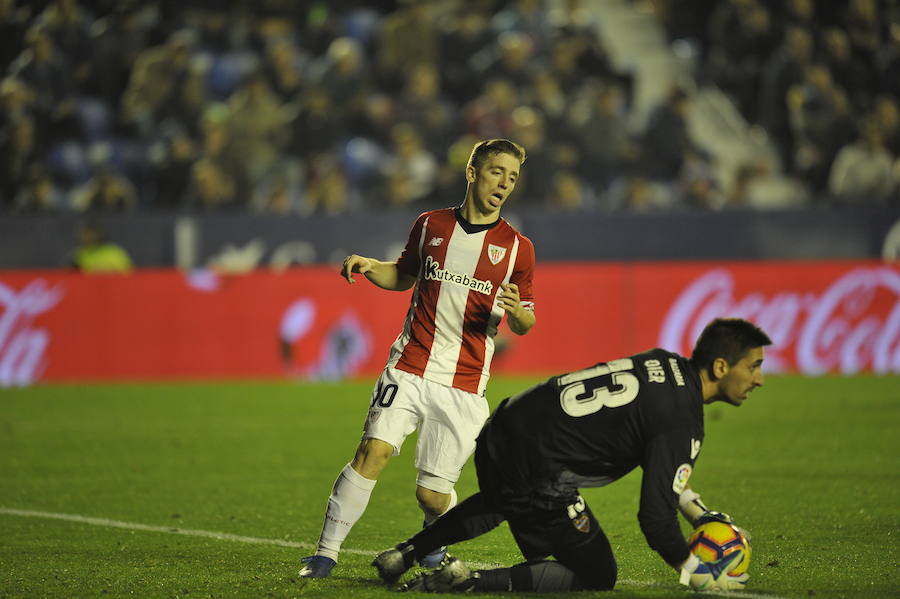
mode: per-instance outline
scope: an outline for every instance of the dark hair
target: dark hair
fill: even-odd
[[[724,358],[731,367],[742,359],[750,349],[770,345],[772,341],[765,332],[749,321],[738,318],[717,318],[707,325],[699,337],[692,352],[691,361],[698,369],[711,372],[713,362],[718,358]]]
[[[509,154],[515,157],[523,165],[526,159],[526,150],[520,145],[506,139],[489,139],[476,143],[470,156],[467,166],[471,166],[477,171],[489,156],[501,153]]]

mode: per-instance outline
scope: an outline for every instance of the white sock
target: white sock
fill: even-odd
[[[337,478],[328,501],[323,528],[317,546],[316,554],[331,558],[336,561],[342,544],[347,537],[351,529],[364,513],[373,489],[377,481],[367,479],[355,471],[348,462]]]
[[[457,494],[454,487],[450,493],[450,501],[447,508],[440,514],[436,516],[430,514],[430,513],[423,511],[426,526],[429,525],[438,519],[438,518],[451,509],[457,504]]]

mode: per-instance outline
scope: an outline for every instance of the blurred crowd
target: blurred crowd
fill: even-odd
[[[779,168],[803,183],[805,190],[815,198],[852,203],[871,202],[897,202],[900,189],[900,6],[896,0],[844,0],[840,1],[792,0],[696,0],[690,12],[679,9],[675,0],[651,1],[651,9],[662,17],[672,41],[687,40],[699,46],[702,59],[697,74],[700,84],[712,82],[729,95],[747,121],[761,128],[775,146]],[[768,165],[748,164],[738,173],[738,185],[751,179]]]
[[[462,171],[475,140],[504,136],[523,144],[529,153],[515,202],[563,210],[719,209],[747,204],[751,184],[772,168],[788,173],[803,197],[896,202],[900,169],[900,13],[894,3],[869,0],[815,4],[812,0],[708,0],[685,12],[673,0],[637,3],[639,9],[657,13],[674,41],[688,38],[701,49],[696,77],[713,82],[731,96],[747,120],[762,127],[776,144],[779,164],[751,163],[725,188],[713,175],[715,158],[693,144],[685,122],[691,96],[676,87],[637,131],[630,123],[634,80],[612,67],[599,34],[597,5],[590,0],[414,0],[352,1],[250,0],[213,3],[159,0],[0,0],[0,211],[26,213],[64,211],[186,210],[321,214],[458,204],[466,189]]]

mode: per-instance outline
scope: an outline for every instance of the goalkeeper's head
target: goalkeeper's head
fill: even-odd
[[[700,372],[705,403],[722,400],[735,405],[741,405],[749,392],[763,384],[763,377],[761,367],[764,357],[763,348],[773,343],[766,333],[749,321],[738,318],[718,318],[709,323],[702,332],[694,347],[690,361]]]

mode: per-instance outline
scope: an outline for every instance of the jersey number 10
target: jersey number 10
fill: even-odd
[[[560,377],[559,383],[562,388],[560,392],[560,403],[564,412],[573,417],[580,417],[595,413],[604,407],[618,407],[628,404],[637,397],[639,390],[639,379],[629,371],[633,370],[633,361],[629,358],[623,358],[571,373]]]

